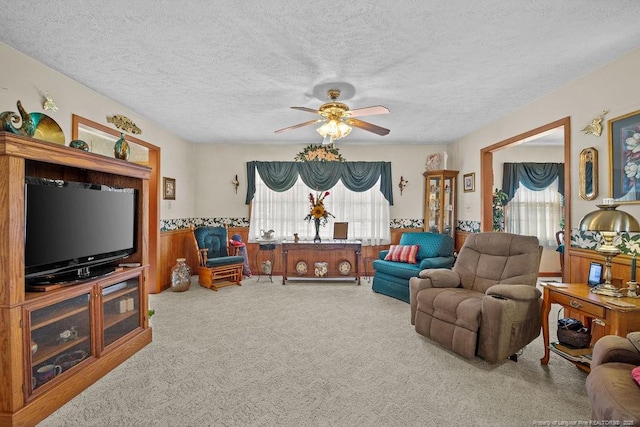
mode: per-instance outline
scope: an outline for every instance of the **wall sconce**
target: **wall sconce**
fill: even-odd
[[[238,176],[236,173],[234,180],[233,178],[232,182],[231,182],[234,187],[235,192],[237,195],[237,191],[240,184],[239,185]]]
[[[408,182],[407,180],[404,180],[403,176],[401,176],[400,181],[398,185],[398,186],[400,189],[401,195],[406,186],[407,186]]]

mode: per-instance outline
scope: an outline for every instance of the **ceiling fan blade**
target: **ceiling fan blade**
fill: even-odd
[[[309,125],[310,125],[324,121],[326,119],[320,118],[322,119],[318,119],[309,121],[295,125],[281,129],[274,131],[276,133],[280,133],[291,130]]]
[[[383,136],[389,134],[390,130],[370,123],[359,120],[359,119],[350,118],[344,121],[349,125],[357,127],[377,134]]]
[[[303,111],[309,112],[317,114],[320,114],[320,111],[315,109],[304,107],[290,107],[290,108]]]
[[[376,105],[378,106],[373,106],[367,107],[351,110],[347,113],[351,117],[357,117],[371,115],[388,114],[391,112],[387,108],[381,105]]]

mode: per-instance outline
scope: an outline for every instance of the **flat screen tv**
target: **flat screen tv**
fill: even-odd
[[[92,277],[107,274],[113,271],[117,262],[136,252],[137,213],[137,190],[130,188],[118,188],[102,185],[32,177],[26,177],[25,182],[25,277],[27,286],[39,284],[82,281]]]

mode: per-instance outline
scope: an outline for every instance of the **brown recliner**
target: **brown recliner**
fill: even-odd
[[[592,419],[600,421],[603,426],[607,420],[612,425],[638,425],[640,421],[640,388],[632,376],[631,371],[640,365],[640,332],[631,332],[625,337],[610,335],[604,336],[595,343],[592,355],[591,370],[586,380],[586,388],[592,409]]]
[[[536,237],[502,233],[489,232],[469,235],[466,240],[452,269],[427,269],[420,272],[419,277],[410,279],[411,322],[418,333],[467,358],[473,358],[476,354],[490,363],[494,363],[512,356],[538,336],[541,329],[541,293],[536,287],[539,266],[542,250]]]

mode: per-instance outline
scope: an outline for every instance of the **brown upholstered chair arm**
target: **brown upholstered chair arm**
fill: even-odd
[[[640,353],[630,340],[623,337],[612,335],[607,335],[598,340],[594,346],[592,355],[591,368],[592,369],[601,364],[612,362],[618,362],[627,363],[635,365],[640,365]]]
[[[439,268],[435,269],[428,269],[422,270],[419,274],[419,278],[424,279],[429,279],[431,283],[430,287],[443,288],[452,288],[459,287],[461,282],[459,274],[452,270],[444,268]]]
[[[539,299],[541,297],[541,293],[535,286],[527,285],[497,284],[488,288],[485,294],[486,295],[521,301],[527,301]]]

